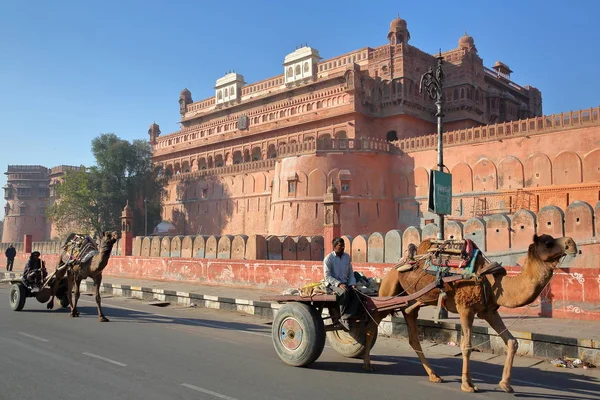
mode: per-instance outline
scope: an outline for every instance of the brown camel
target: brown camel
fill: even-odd
[[[471,350],[471,332],[475,315],[487,321],[503,340],[507,348],[507,354],[501,380],[499,385],[506,392],[513,392],[510,382],[513,361],[518,345],[517,341],[507,328],[498,312],[499,307],[517,308],[532,303],[540,294],[550,280],[562,257],[567,254],[574,255],[578,252],[573,238],[567,237],[556,239],[548,235],[534,236],[533,242],[529,247],[526,260],[519,275],[509,277],[504,274],[484,275],[479,283],[475,280],[461,280],[444,284],[444,290],[446,294],[445,307],[448,311],[459,314],[462,328],[461,345],[463,360],[461,389],[466,392],[475,392],[479,389],[473,384],[469,364]],[[392,296],[415,293],[432,282],[437,278],[421,269],[423,261],[419,261],[419,266],[409,271],[399,272],[394,268],[383,277],[378,296]],[[438,288],[419,298],[411,312],[402,311],[407,325],[410,345],[416,352],[432,382],[442,382],[441,378],[434,372],[424,355],[419,340],[417,319],[420,306],[437,305],[439,292]],[[374,321],[368,321],[363,368],[369,371],[373,370],[370,360],[370,350],[372,341],[377,333],[378,323],[391,312],[382,312],[373,314]],[[490,264],[480,252],[476,259],[477,272]],[[425,254],[431,243],[429,239],[419,245],[417,254]]]
[[[56,274],[56,278],[53,293],[55,293],[61,280],[62,280],[66,273],[68,282],[67,295],[71,310],[70,317],[79,317],[80,313],[77,309],[77,305],[80,294],[80,287],[81,281],[88,278],[92,278],[95,286],[95,297],[98,313],[99,322],[110,322],[103,313],[101,303],[100,287],[102,280],[102,273],[108,262],[114,245],[119,238],[118,231],[112,232],[104,232],[100,239],[98,249],[99,252],[84,263],[76,263],[71,266],[60,268],[70,263],[70,254],[66,251],[62,252]],[[53,298],[48,305],[49,309],[53,308]],[[75,286],[74,301],[72,296],[73,288]]]

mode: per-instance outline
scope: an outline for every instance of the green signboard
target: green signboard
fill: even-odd
[[[439,214],[446,215],[452,214],[452,175],[447,173],[435,170],[431,170],[429,184],[429,194],[428,205],[429,211]]]

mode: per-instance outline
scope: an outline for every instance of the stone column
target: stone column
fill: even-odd
[[[133,238],[133,234],[132,230],[133,222],[133,213],[128,201],[122,213],[121,220],[121,256],[132,256]]]
[[[23,253],[28,254],[30,254],[32,251],[32,235],[30,234],[25,234],[23,240]]]
[[[332,182],[325,195],[324,200],[324,254],[326,255],[332,252],[333,250],[332,242],[335,237],[341,237],[340,210],[340,205],[341,203],[340,196]]]

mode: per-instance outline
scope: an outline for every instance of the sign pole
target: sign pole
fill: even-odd
[[[443,104],[443,84],[444,76],[442,68],[443,60],[440,50],[437,60],[438,60],[435,74],[430,66],[429,70],[421,77],[419,92],[422,93],[424,86],[431,99],[435,101],[437,112],[436,111],[437,123],[437,133],[438,139],[437,148],[438,170],[442,173],[444,168],[443,155],[443,128],[442,124],[443,112],[442,108]],[[437,212],[439,222],[438,239],[443,240],[444,238],[444,214]]]

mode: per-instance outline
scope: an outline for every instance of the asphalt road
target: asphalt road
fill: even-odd
[[[514,395],[504,393],[497,388],[503,357],[474,352],[472,365],[474,381],[482,391],[471,395],[460,391],[460,359],[458,347],[430,345],[425,351],[437,371],[446,381],[440,384],[429,383],[417,358],[404,340],[380,338],[373,351],[376,372],[368,373],[361,371],[361,360],[346,359],[327,347],[318,361],[307,368],[293,368],[281,363],[271,343],[269,320],[237,313],[204,309],[175,307],[157,308],[138,300],[107,296],[103,303],[109,323],[98,323],[93,297],[81,296],[81,318],[70,319],[66,310],[49,311],[33,298],[28,299],[24,310],[16,313],[9,309],[8,285],[0,285],[0,399],[84,399],[88,400],[105,399],[227,399],[231,400],[272,399],[416,399],[505,399],[515,397],[538,399],[600,399],[600,370],[562,370],[535,359],[517,358],[513,376]]]

